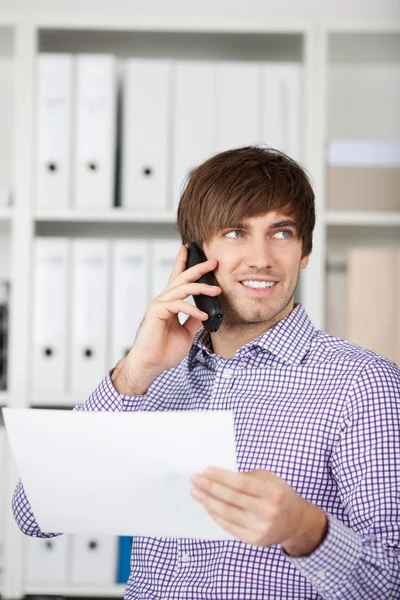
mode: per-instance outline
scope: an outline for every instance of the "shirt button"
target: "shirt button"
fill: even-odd
[[[319,579],[324,580],[326,576],[325,570],[324,569],[320,569],[316,574]]]
[[[188,554],[187,553],[183,553],[182,556],[182,562],[184,563],[188,563],[190,559]]]
[[[233,374],[233,370],[228,368],[223,371],[222,376],[224,378],[231,378]]]

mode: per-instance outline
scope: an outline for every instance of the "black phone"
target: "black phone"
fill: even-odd
[[[193,298],[196,306],[201,310],[205,312],[209,315],[208,320],[202,322],[205,329],[209,332],[216,332],[219,328],[223,319],[223,310],[218,297],[214,297],[205,295],[194,295]],[[207,258],[201,248],[195,243],[190,243],[188,246],[188,257],[186,266],[189,268],[207,260]],[[198,280],[195,282],[211,285],[218,285],[214,274],[212,271],[205,274]]]

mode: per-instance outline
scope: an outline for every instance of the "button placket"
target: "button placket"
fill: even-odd
[[[232,378],[234,372],[233,369],[229,368],[225,368],[223,372],[222,371],[222,376],[224,379],[228,379]]]
[[[183,552],[181,556],[181,562],[185,564],[189,563],[190,561],[190,557],[188,553],[187,552]]]

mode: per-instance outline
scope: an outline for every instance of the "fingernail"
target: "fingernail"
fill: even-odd
[[[198,488],[192,488],[191,491],[191,495],[195,498],[199,500],[203,498],[203,495]]]
[[[203,479],[201,475],[196,474],[191,477],[191,481],[196,484],[201,483]]]
[[[211,476],[216,473],[216,469],[211,467],[208,467],[203,470],[202,474],[206,476]]]

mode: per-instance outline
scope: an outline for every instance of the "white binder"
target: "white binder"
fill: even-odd
[[[37,60],[36,121],[36,157],[35,161],[36,181],[36,202],[39,207],[64,208],[70,205],[71,178],[70,174],[71,164],[71,119],[72,97],[72,56],[65,54],[40,54]]]
[[[66,584],[67,580],[67,552],[68,536],[62,535],[51,538],[39,538],[27,536],[25,541],[26,555],[26,561],[25,582],[27,585],[36,584]]]
[[[163,240],[153,241],[151,244],[151,299],[162,293],[168,285],[168,281],[175,263],[180,247],[180,240],[165,239]],[[181,323],[185,322],[188,316],[183,313],[179,313],[178,317],[180,322]],[[190,296],[185,300],[193,305],[193,300],[191,296]]]
[[[126,208],[147,211],[157,210],[162,211],[167,210],[167,200],[169,140],[169,122],[171,101],[170,96],[170,78],[171,66],[168,60],[130,59],[126,64],[124,87],[122,139],[123,139],[122,166],[122,206]]]
[[[1,208],[10,206],[11,204],[11,190],[9,186],[4,185],[0,182],[0,206]]]
[[[134,342],[135,336],[147,309],[149,298],[149,276],[150,272],[149,257],[149,243],[144,240],[115,240],[112,249],[112,272],[113,276],[112,289],[112,306],[111,310],[112,320],[111,343],[111,364],[115,365],[130,349]]]
[[[54,392],[54,403],[57,403],[57,393],[64,394],[66,390],[66,373],[68,325],[69,274],[69,240],[65,238],[51,238],[39,237],[34,240],[34,290],[33,313],[33,337],[32,386],[34,399],[40,403],[40,395],[44,392]]]
[[[78,208],[108,208],[114,205],[114,186],[115,180],[117,97],[116,58],[110,55],[84,55],[77,55],[75,107],[76,113],[75,125],[76,129],[74,145],[74,189],[73,204]]]
[[[115,536],[103,535],[71,535],[68,549],[69,561],[68,584],[112,584],[116,581],[117,561],[117,550],[118,538]]]
[[[90,393],[104,376],[108,366],[107,358],[108,338],[109,274],[109,244],[107,240],[95,239],[75,239],[72,243],[72,285],[71,368],[70,392],[84,395]]]
[[[165,239],[163,240],[151,240],[151,299],[152,299],[164,291],[168,284],[168,281],[175,263],[180,247],[180,240]]]
[[[222,151],[237,147],[245,146],[259,143],[261,135],[260,114],[261,116],[260,97],[261,72],[259,63],[237,62],[219,62],[216,67],[216,84],[217,88],[216,101],[217,105],[216,114],[216,141],[217,151]]]
[[[6,436],[5,428],[0,418],[0,490],[6,490]],[[0,569],[4,563],[4,533],[6,514],[6,508],[7,510],[7,517],[9,508],[6,495],[3,491],[0,495]]]
[[[263,65],[262,103],[263,109],[262,121],[263,125],[263,142],[269,146],[280,150],[301,163],[304,159],[304,131],[305,113],[303,71],[302,65],[298,63],[271,63]]]
[[[212,63],[185,61],[179,61],[173,64],[173,83],[174,87],[172,151],[173,161],[173,197],[174,205],[177,206],[186,180],[192,169],[210,156],[215,151],[215,126],[216,108],[215,104],[216,84],[216,68]]]

